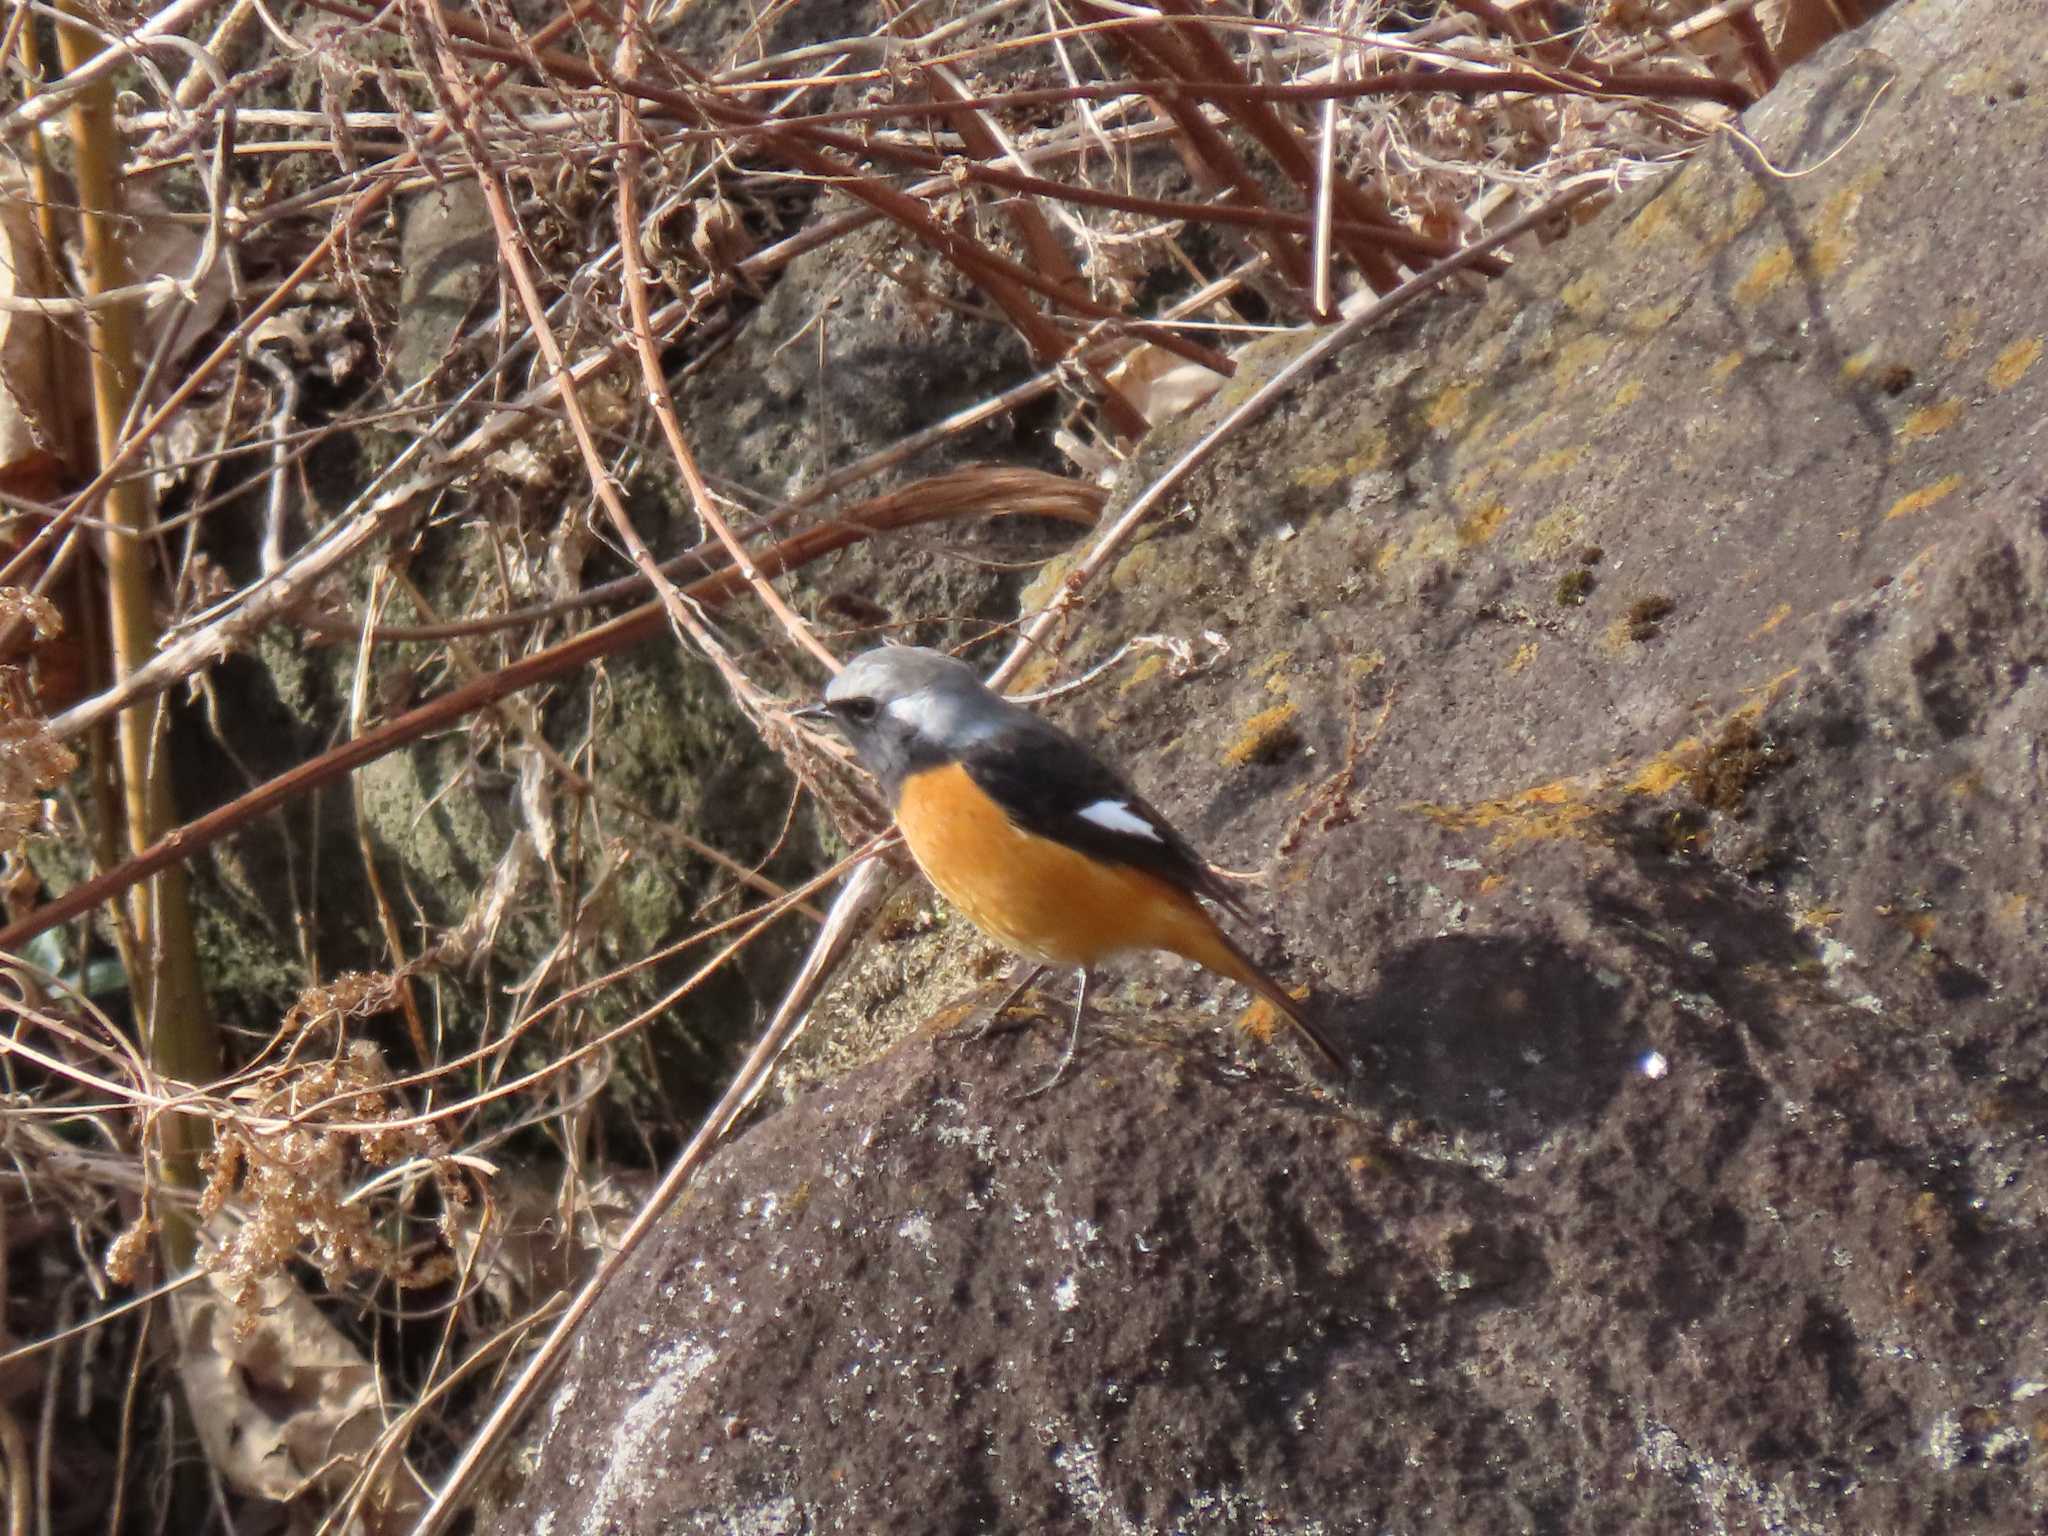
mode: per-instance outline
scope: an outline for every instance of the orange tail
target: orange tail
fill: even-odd
[[[1246,986],[1280,1012],[1321,1055],[1335,1071],[1349,1076],[1352,1065],[1327,1034],[1305,1016],[1299,1003],[1259,967],[1199,903],[1187,897],[1187,922],[1175,925],[1177,931],[1161,945],[1215,973]]]

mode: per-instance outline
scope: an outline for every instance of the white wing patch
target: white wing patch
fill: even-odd
[[[1114,833],[1144,838],[1157,843],[1164,843],[1160,833],[1151,823],[1133,811],[1127,803],[1117,800],[1102,800],[1081,808],[1076,815]]]

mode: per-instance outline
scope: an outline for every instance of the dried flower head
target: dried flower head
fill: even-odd
[[[397,1214],[387,1202],[349,1198],[369,1174],[416,1158],[431,1164],[447,1208],[465,1198],[442,1136],[434,1126],[409,1123],[408,1106],[387,1086],[391,1076],[375,1043],[346,1037],[343,1021],[388,1008],[394,994],[390,977],[350,975],[305,993],[285,1021],[301,1045],[331,1024],[336,1031],[333,1052],[324,1058],[291,1062],[237,1095],[242,1112],[227,1120],[219,1131],[199,1209],[208,1218],[234,1201],[244,1218],[206,1262],[242,1307],[254,1305],[263,1281],[297,1258],[311,1264],[336,1289],[367,1273],[404,1285],[430,1284],[447,1266],[408,1258],[387,1234]]]
[[[152,1237],[158,1229],[158,1223],[145,1212],[113,1239],[107,1250],[104,1265],[108,1278],[116,1284],[126,1286],[134,1285]]]

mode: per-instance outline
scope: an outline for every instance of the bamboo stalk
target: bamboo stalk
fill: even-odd
[[[185,870],[172,865],[129,894],[129,921],[136,938],[131,989],[138,1008],[145,1050],[155,1070],[182,1081],[203,1082],[219,1075],[220,1045],[201,990]],[[126,287],[131,279],[119,232],[120,150],[113,121],[111,78],[98,78],[77,94],[70,110],[87,292],[95,295]],[[151,658],[158,642],[150,571],[154,513],[147,478],[135,477],[110,484],[105,500],[107,593],[115,675],[126,676]],[[124,711],[116,726],[127,847],[139,854],[177,823],[161,752],[165,705],[161,696]],[[137,386],[136,315],[132,301],[93,308],[87,316],[98,462],[115,463]],[[155,1122],[158,1173],[176,1186],[195,1186],[207,1137],[203,1120],[175,1115]],[[165,1258],[174,1271],[188,1267],[194,1252],[194,1228],[173,1202],[165,1202],[160,1212]],[[58,45],[66,71],[80,70],[95,56],[94,35],[83,27],[58,26]],[[64,0],[67,15],[85,16],[74,0]]]

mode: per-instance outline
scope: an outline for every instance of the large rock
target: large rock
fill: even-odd
[[[726,1151],[602,1305],[489,1528],[502,1531],[1502,1531],[2039,1532],[2048,1522],[2048,478],[2041,462],[2048,286],[2017,275],[2037,236],[2048,125],[2048,15],[2030,4],[1917,0],[1819,54],[1745,122],[1768,164],[1733,140],[1468,303],[1442,302],[1351,355],[1229,450],[1092,601],[1082,653],[1144,631],[1225,632],[1232,654],[1190,680],[1141,667],[1068,706],[1224,864],[1267,863],[1270,907],[1367,1069],[1340,1092],[1212,1027],[1219,991],[1160,965],[1132,965],[1064,1085],[1030,1101],[1062,1039],[1054,1026],[961,1045],[915,1033],[983,964],[959,924],[897,924],[846,992],[911,1039],[760,1123]]]

